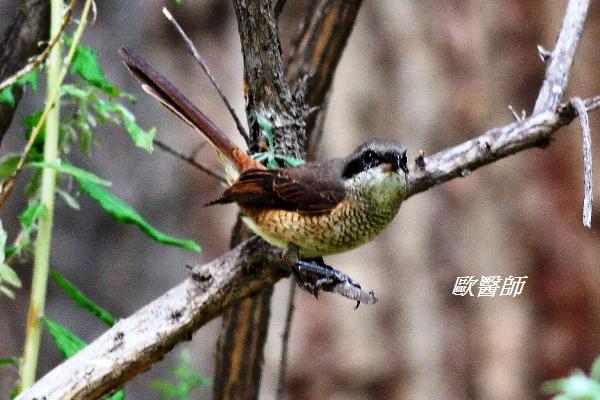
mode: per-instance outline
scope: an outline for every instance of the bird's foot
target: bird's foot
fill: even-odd
[[[341,284],[348,284],[360,289],[360,284],[349,276],[336,270],[324,263],[322,258],[308,260],[297,260],[292,270],[300,287],[317,297],[321,289],[329,291],[336,285]]]

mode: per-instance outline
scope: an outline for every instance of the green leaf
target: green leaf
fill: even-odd
[[[13,86],[9,85],[0,91],[0,104],[5,104],[13,108],[15,107],[15,99],[12,90]]]
[[[16,357],[12,357],[14,358],[0,358],[0,367],[3,367],[13,365],[19,365],[20,359]]]
[[[36,91],[38,86],[38,74],[37,69],[34,69],[17,79],[16,84],[20,86],[24,86],[25,84],[29,84],[34,91]]]
[[[15,83],[6,87],[0,91],[0,103],[9,105],[11,108],[15,108],[15,100],[13,92],[13,87],[17,86],[22,87],[26,84],[29,83],[33,90],[37,90],[37,70],[35,69],[17,79]]]
[[[27,116],[22,120],[23,124],[26,128],[26,138],[29,139],[34,128],[40,120],[43,111],[39,111],[34,113]],[[34,142],[33,147],[38,153],[43,154],[43,146],[45,135],[46,123],[44,122]]]
[[[38,202],[32,202],[23,213],[18,216],[18,218],[22,225],[22,229],[26,231],[30,231],[34,228],[34,224],[38,218],[42,216],[44,211],[44,207]]]
[[[161,393],[161,400],[171,400],[176,399],[185,400],[192,398],[191,393],[194,389],[204,387],[210,386],[212,382],[195,371],[191,363],[191,357],[188,349],[184,349],[180,352],[176,367],[172,371],[172,375],[176,378],[177,382],[171,382],[160,379],[154,379],[151,383],[152,387]]]
[[[115,318],[103,308],[95,303],[79,290],[68,280],[55,269],[51,268],[50,271],[50,276],[55,283],[77,304],[97,317],[109,326],[113,326],[115,323]]]
[[[174,0],[172,1],[176,4],[174,5],[181,5],[183,1],[184,0]]]
[[[8,297],[12,299],[14,298],[14,293],[12,289],[8,288],[6,284],[7,284],[15,288],[22,288],[22,283],[20,279],[16,273],[9,265],[5,263],[5,250],[7,235],[0,220],[0,290]]]
[[[2,180],[6,179],[13,174],[21,157],[21,154],[11,153],[4,156],[0,162],[0,179]]]
[[[275,158],[280,159],[285,162],[288,166],[295,167],[299,166],[304,164],[304,160],[296,158],[291,156],[281,155],[275,155]]]
[[[91,182],[95,184],[106,186],[111,186],[112,184],[110,181],[103,179],[92,173],[74,166],[73,165],[63,161],[58,160],[50,163],[48,162],[34,162],[27,164],[30,166],[41,168],[45,167],[55,169],[56,171],[70,175],[77,179],[79,181],[86,181]]]
[[[595,381],[600,381],[600,357],[597,357],[593,363],[591,368],[590,375],[591,378],[597,380]]]
[[[77,200],[69,193],[57,187],[55,189],[56,192],[70,208],[77,210],[79,210],[80,206]]]
[[[274,139],[271,121],[266,118],[257,112],[255,114],[258,125],[267,141],[267,143],[271,153],[274,151]]]
[[[84,90],[72,84],[65,84],[61,86],[61,93],[63,94],[67,94],[75,98],[82,100],[88,101],[90,96],[91,92],[90,90]]]
[[[164,234],[157,230],[148,223],[134,210],[126,203],[108,191],[90,181],[82,180],[78,180],[82,190],[93,199],[114,219],[118,222],[128,224],[135,224],[147,235],[153,239],[161,243],[180,247],[195,252],[200,252],[201,248],[197,243],[191,240],[183,240]]]
[[[266,164],[267,168],[271,169],[275,169],[280,168],[280,166],[277,162],[275,158],[272,156],[270,154],[267,158],[267,162]]]
[[[15,296],[14,291],[2,285],[0,285],[0,292],[10,299],[13,300],[14,300]]]
[[[20,279],[16,273],[11,267],[4,263],[0,264],[0,282],[5,282],[16,288],[22,288],[22,283]]]
[[[46,317],[41,317],[46,326],[55,345],[65,358],[69,358],[78,352],[86,346],[86,343],[74,334],[68,329],[62,325]]]
[[[135,122],[135,117],[126,107],[119,103],[114,103],[114,110],[121,118],[128,133],[136,146],[146,150],[150,155],[153,151],[153,140],[156,133],[155,127],[145,131]]]
[[[103,72],[98,63],[95,51],[91,48],[83,46],[77,46],[70,67],[70,72],[77,74],[87,82],[92,85],[100,89],[109,96],[114,97],[119,97],[120,91],[118,87],[106,80]],[[69,45],[73,39],[64,34],[65,42]]]
[[[121,388],[112,394],[104,398],[104,400],[124,400],[125,398],[124,389]]]

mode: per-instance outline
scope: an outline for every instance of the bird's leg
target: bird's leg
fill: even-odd
[[[291,243],[284,252],[283,257],[289,264],[292,264],[292,272],[298,284],[301,288],[317,297],[321,289],[329,291],[337,285],[346,283],[360,289],[361,285],[349,276],[336,270],[325,263],[322,257],[307,259],[301,259],[299,255],[299,248]]]

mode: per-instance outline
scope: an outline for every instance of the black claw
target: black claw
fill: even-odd
[[[358,309],[358,308],[361,303],[360,299],[359,301],[358,299],[355,307],[354,310]]]

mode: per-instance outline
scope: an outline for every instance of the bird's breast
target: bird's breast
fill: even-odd
[[[396,204],[376,205],[358,198],[347,198],[330,211],[319,214],[304,214],[299,212],[279,209],[258,209],[241,206],[244,215],[243,219],[250,229],[274,246],[286,248],[290,243],[298,246],[301,257],[312,258],[347,251],[369,241],[386,227],[396,214],[400,206],[401,200]]]

